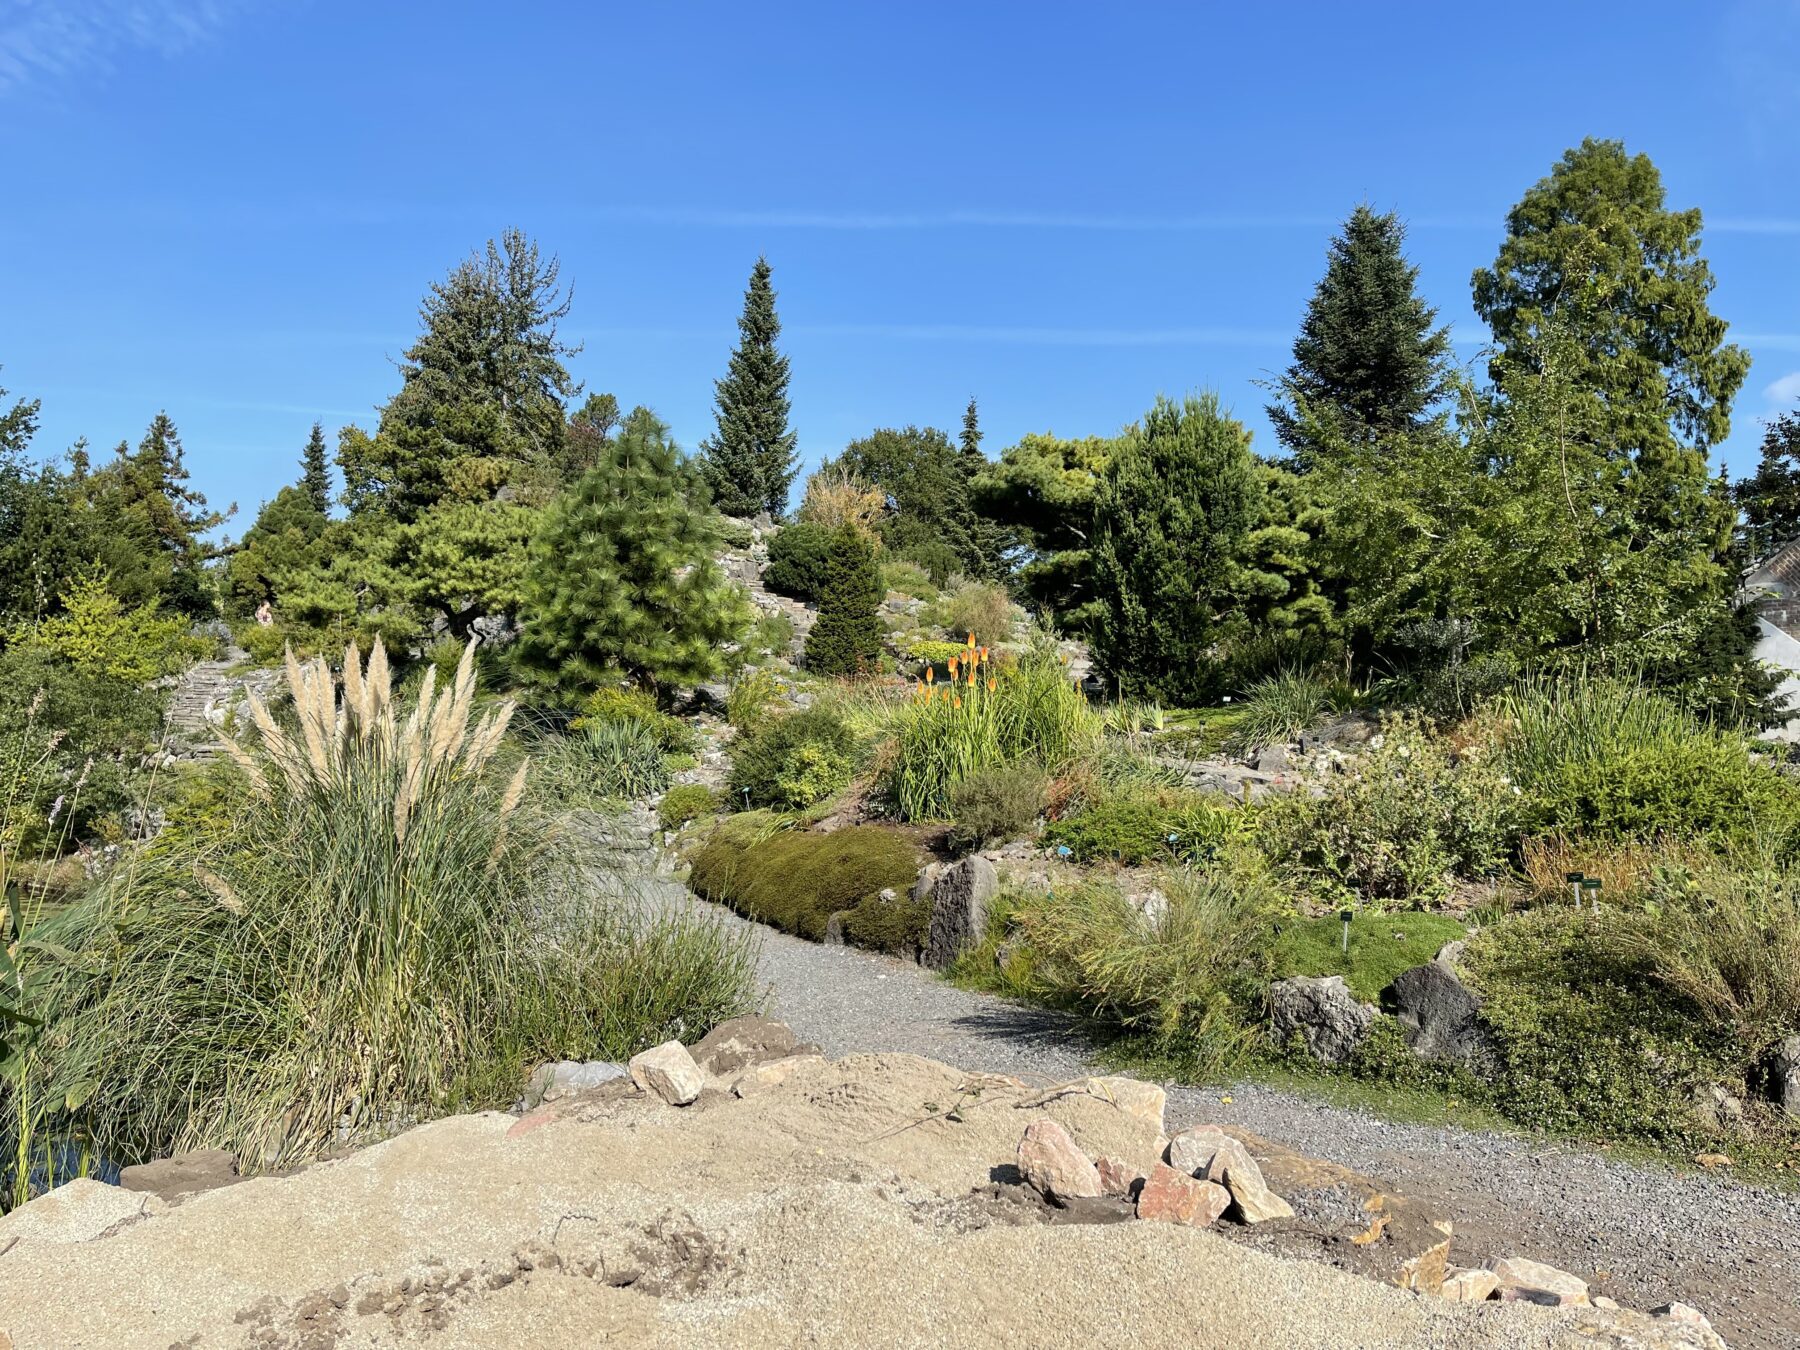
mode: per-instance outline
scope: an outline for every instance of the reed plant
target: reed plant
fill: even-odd
[[[504,702],[477,716],[472,644],[444,689],[431,667],[411,708],[396,706],[386,654],[378,642],[366,662],[352,646],[338,682],[323,660],[286,662],[291,718],[251,699],[256,744],[227,746],[241,773],[228,823],[210,832],[170,831],[56,919],[54,936],[65,950],[104,961],[98,972],[68,968],[51,984],[45,1006],[43,1085],[52,1095],[83,1099],[85,1122],[98,1147],[121,1162],[197,1146],[229,1148],[247,1170],[296,1164],[341,1141],[371,1138],[442,1111],[506,1103],[534,1059],[624,1055],[673,1033],[692,1035],[753,1001],[754,965],[742,942],[685,918],[594,899],[591,857],[526,798],[527,762],[502,775],[495,762],[514,709]]]

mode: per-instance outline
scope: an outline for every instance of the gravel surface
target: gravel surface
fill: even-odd
[[[1433,1207],[1456,1224],[1456,1261],[1474,1265],[1491,1256],[1523,1255],[1571,1270],[1628,1307],[1649,1309],[1676,1298],[1700,1308],[1735,1348],[1800,1348],[1800,1198],[1707,1175],[1634,1164],[1554,1141],[1444,1127],[1403,1124],[1243,1082],[1227,1089],[1170,1087],[1170,1129],[1208,1120],[1238,1125],[1299,1150],[1362,1171]],[[1086,1048],[1063,1017],[955,987],[908,963],[847,948],[821,946],[751,924],[763,934],[761,970],[771,990],[771,1013],[834,1056],[861,1051],[907,1051],[968,1068],[1065,1081],[1091,1067]],[[694,901],[736,925],[748,922],[716,906]]]

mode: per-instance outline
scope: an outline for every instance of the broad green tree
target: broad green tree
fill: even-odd
[[[759,257],[752,272],[739,322],[739,342],[730,359],[726,375],[715,383],[717,432],[702,443],[701,467],[717,508],[726,515],[746,516],[764,512],[778,519],[786,510],[790,488],[798,468],[795,433],[789,428],[789,361],[776,345],[780,330],[769,262]]]
[[[988,577],[994,573],[997,560],[987,554],[979,519],[971,501],[967,462],[946,434],[937,428],[909,426],[902,429],[882,428],[850,443],[840,455],[822,467],[822,472],[839,474],[880,489],[887,497],[887,509],[876,524],[886,550],[898,555],[925,555],[927,550],[948,550],[956,570],[975,577]]]
[[[568,314],[570,300],[561,283],[559,262],[518,230],[509,230],[432,286],[420,307],[421,333],[402,359],[402,386],[383,408],[375,435],[350,426],[340,434],[339,458],[351,511],[379,510],[404,524],[443,500],[474,502],[491,500],[505,487],[541,483],[562,452],[566,403],[580,392],[563,361],[580,350],[560,340],[557,324]]]
[[[821,675],[860,675],[874,672],[881,654],[882,628],[878,612],[883,593],[880,569],[868,540],[847,524],[832,532],[824,555],[819,586],[819,613],[805,641],[804,658],[808,670]]]
[[[1122,440],[1111,437],[1061,438],[1048,434],[1029,434],[979,472],[970,487],[976,510],[1017,541],[1024,556],[1014,579],[1029,605],[1070,633],[1090,632],[1100,609],[1091,569],[1095,501],[1098,487]]]
[[[1277,402],[1268,409],[1278,437],[1303,467],[1311,447],[1293,405],[1302,402],[1315,420],[1329,417],[1348,435],[1366,437],[1390,435],[1419,426],[1442,396],[1451,344],[1447,327],[1436,325],[1436,312],[1417,292],[1418,269],[1403,254],[1404,228],[1396,216],[1358,205],[1331,243],[1326,270],[1310,301]]]
[[[703,682],[721,671],[726,647],[740,639],[751,619],[747,596],[724,577],[713,556],[718,542],[704,486],[695,468],[682,457],[664,424],[648,409],[638,408],[607,445],[604,460],[551,506],[532,548],[525,583],[526,628],[520,649],[526,662],[566,689],[589,689],[621,673],[654,688]]]
[[[1729,434],[1731,404],[1750,367],[1747,353],[1725,340],[1727,324],[1709,308],[1714,279],[1700,250],[1701,212],[1669,210],[1659,172],[1646,155],[1628,155],[1621,142],[1589,139],[1564,155],[1549,175],[1530,188],[1508,215],[1507,234],[1494,264],[1473,274],[1474,308],[1491,326],[1496,344],[1490,372],[1496,386],[1537,367],[1552,331],[1569,398],[1584,396],[1598,406],[1580,419],[1582,437],[1604,460],[1602,472],[1622,476],[1636,502],[1636,514],[1659,531],[1660,543],[1694,556],[1719,550],[1729,525],[1730,507],[1708,469],[1708,452]]]
[[[1282,577],[1253,565],[1251,537],[1264,524],[1266,487],[1250,447],[1250,432],[1223,409],[1216,394],[1209,393],[1177,403],[1162,398],[1112,457],[1095,495],[1093,571],[1101,613],[1094,632],[1095,653],[1108,677],[1127,693],[1187,704],[1209,701],[1223,691],[1225,647],[1248,633],[1251,614],[1278,599],[1288,588]]]

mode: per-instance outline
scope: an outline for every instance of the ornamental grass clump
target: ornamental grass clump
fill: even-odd
[[[579,903],[592,861],[526,801],[527,765],[501,775],[494,764],[514,708],[507,702],[476,715],[473,643],[446,689],[429,669],[412,708],[396,707],[385,653],[378,643],[365,665],[354,646],[346,653],[341,688],[323,661],[287,663],[291,718],[251,699],[257,745],[227,747],[241,771],[227,822],[208,831],[178,831],[136,856],[58,918],[56,937],[66,951],[101,961],[97,972],[68,968],[49,993],[42,1055],[51,1094],[81,1101],[82,1128],[104,1155],[122,1162],[201,1146],[231,1149],[246,1169],[289,1165],[316,1156],[336,1140],[371,1138],[432,1114],[509,1102],[530,1063],[543,1058],[621,1056],[671,1034],[693,1035],[752,1001],[753,973],[741,944],[680,918],[634,916],[624,904]],[[640,991],[653,985],[670,996],[645,1003]]]
[[[917,682],[912,700],[900,718],[896,745],[887,767],[887,787],[905,819],[943,819],[952,815],[954,792],[972,773],[1028,757],[1051,772],[1092,747],[1099,739],[1101,723],[1053,650],[1034,651],[1015,668],[1000,670],[990,649],[977,645],[971,633],[960,656],[948,659],[946,680],[938,681],[932,668]]]

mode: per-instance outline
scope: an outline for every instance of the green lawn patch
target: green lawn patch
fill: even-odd
[[[1343,949],[1343,923],[1336,914],[1314,919],[1295,919],[1283,927],[1276,944],[1277,977],[1342,975],[1358,999],[1373,1002],[1402,971],[1430,961],[1445,944],[1469,935],[1461,922],[1447,916],[1420,912],[1379,913],[1359,911],[1351,921],[1348,954]]]

